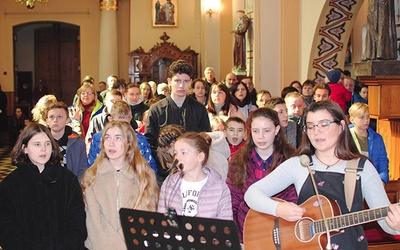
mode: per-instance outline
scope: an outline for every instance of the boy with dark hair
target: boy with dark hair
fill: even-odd
[[[329,100],[330,98],[331,93],[331,89],[328,84],[323,83],[319,83],[315,85],[313,90],[314,94],[313,97],[315,102],[323,101],[325,100]]]
[[[245,141],[246,129],[246,124],[244,120],[239,117],[232,116],[228,118],[228,119],[225,123],[225,134],[230,150],[230,154],[231,156],[244,145]]]
[[[157,139],[161,129],[163,127],[170,124],[178,124],[183,126],[187,131],[204,132],[209,132],[211,131],[209,119],[205,106],[204,106],[192,98],[186,95],[190,88],[194,70],[190,64],[183,60],[179,60],[171,63],[168,73],[168,84],[171,90],[171,94],[165,98],[154,104],[150,107],[145,131],[145,135],[152,149],[153,155],[156,155],[157,148],[158,144]],[[164,172],[159,166],[159,173],[163,176],[160,178],[164,179],[168,173]]]
[[[73,131],[71,127],[66,125],[70,122],[68,107],[65,103],[61,102],[57,102],[48,107],[46,114],[46,122],[50,130],[53,137],[59,145],[62,157],[61,165],[68,168],[70,170],[77,176],[79,181],[82,179],[84,173],[88,167],[87,163],[86,148],[84,141],[80,137],[77,133]]]
[[[267,100],[264,107],[269,108],[274,110],[278,113],[278,117],[280,122],[280,126],[283,130],[286,138],[291,145],[295,148],[300,144],[301,140],[301,132],[302,131],[298,132],[298,127],[295,122],[289,119],[288,113],[288,109],[287,107],[284,99],[280,97],[274,97],[268,100]]]

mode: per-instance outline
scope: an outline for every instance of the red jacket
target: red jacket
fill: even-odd
[[[329,83],[329,87],[331,88],[331,92],[330,99],[331,100],[335,102],[340,106],[343,111],[346,111],[347,108],[346,103],[351,101],[352,95],[342,84],[338,83]]]

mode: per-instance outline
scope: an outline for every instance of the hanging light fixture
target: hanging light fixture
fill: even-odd
[[[36,1],[41,3],[45,3],[49,1],[47,0],[15,0],[16,4],[17,3],[25,4],[28,9],[33,9],[35,7],[35,3]]]

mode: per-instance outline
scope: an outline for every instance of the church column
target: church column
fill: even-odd
[[[100,0],[100,8],[101,12],[100,23],[99,58],[99,77],[96,81],[105,81],[107,77],[111,74],[119,75],[118,47],[117,24],[117,18],[118,0]]]

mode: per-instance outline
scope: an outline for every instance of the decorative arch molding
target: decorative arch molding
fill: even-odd
[[[337,67],[344,67],[345,55],[347,47],[347,43],[351,33],[355,20],[364,0],[327,0],[321,13],[317,26],[310,55],[310,59],[308,77],[310,79],[314,79],[317,83],[324,82],[325,74],[328,70]]]

